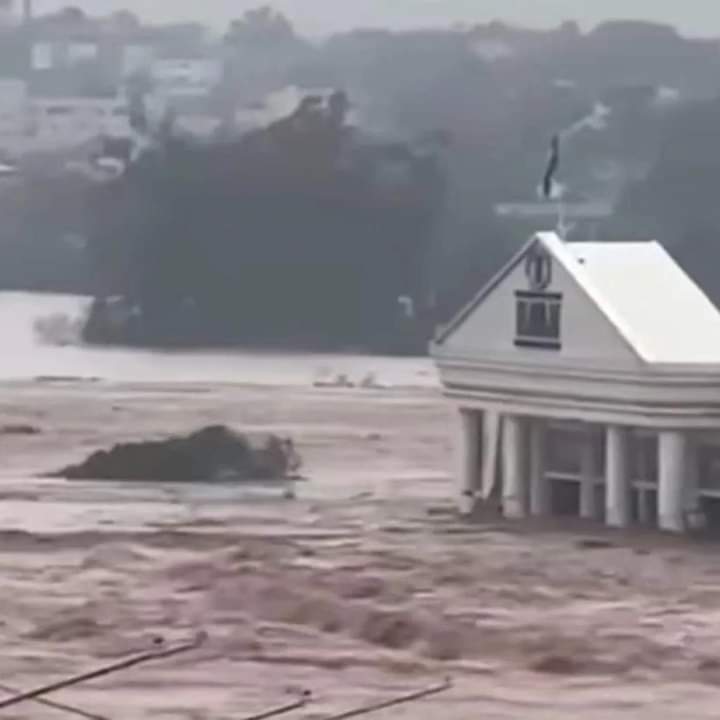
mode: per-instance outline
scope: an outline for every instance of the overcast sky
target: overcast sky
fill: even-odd
[[[388,26],[399,28],[448,24],[460,21],[485,21],[496,18],[534,26],[552,26],[566,19],[576,19],[586,25],[611,17],[657,20],[674,24],[687,34],[720,35],[720,0],[274,0],[141,0],[34,0],[38,13],[67,5],[75,5],[95,14],[126,7],[152,20],[202,20],[217,26],[224,25],[231,17],[237,17],[246,9],[264,4],[270,4],[286,13],[303,33],[320,34],[361,26]]]

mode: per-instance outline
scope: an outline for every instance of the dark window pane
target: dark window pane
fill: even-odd
[[[558,340],[560,336],[560,304],[553,300],[529,300],[523,299],[517,301],[517,334],[522,337]]]
[[[720,489],[720,447],[708,445],[701,445],[698,450],[699,480],[700,488],[716,490]]]

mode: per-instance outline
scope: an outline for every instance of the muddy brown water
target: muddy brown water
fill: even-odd
[[[573,532],[502,524],[469,525],[456,520],[450,505],[448,410],[435,389],[321,390],[306,386],[183,385],[15,382],[2,387],[0,422],[38,425],[40,435],[0,437],[3,459],[0,482],[0,628],[2,681],[25,689],[147,647],[153,637],[184,638],[203,628],[211,634],[207,646],[198,652],[61,693],[57,698],[118,718],[235,718],[292,698],[295,690],[312,689],[317,700],[294,717],[312,718],[431,685],[451,674],[456,687],[445,695],[378,714],[379,718],[502,718],[625,717],[699,718],[714,715],[720,679],[720,570],[715,547],[653,536],[614,536],[583,526]],[[180,432],[211,422],[223,422],[239,429],[291,433],[303,455],[309,480],[295,503],[271,493],[228,486],[126,484],[37,480],[30,477],[115,442]],[[21,718],[56,717],[57,711],[26,705],[7,716]],[[598,535],[609,540],[606,547],[578,542]]]
[[[27,329],[29,320],[58,307],[56,298],[0,297],[0,317],[17,320],[10,349],[0,361],[0,425],[33,425],[40,433],[0,435],[0,666],[3,683],[26,689],[146,649],[156,636],[181,640],[204,628],[211,636],[202,650],[59,693],[56,699],[114,718],[238,718],[290,700],[302,689],[312,689],[316,701],[290,717],[316,718],[432,685],[450,674],[456,685],[449,693],[375,716],[427,720],[607,718],[714,718],[720,685],[720,570],[716,547],[652,535],[612,535],[599,528],[577,525],[571,530],[494,522],[472,525],[458,521],[451,508],[449,413],[438,392],[429,361],[207,353],[170,355],[42,347]],[[162,437],[221,422],[243,431],[291,434],[304,458],[308,480],[296,502],[285,501],[273,492],[230,486],[71,482],[33,478],[117,442]],[[344,373],[356,378],[373,371],[385,390],[336,390],[311,387],[318,372]],[[8,718],[54,718],[58,711],[28,704],[6,712]],[[76,298],[64,309],[75,313]]]

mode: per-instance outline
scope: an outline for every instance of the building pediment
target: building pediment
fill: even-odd
[[[457,316],[438,336],[432,353],[438,358],[451,357],[470,359],[505,358],[538,365],[590,364],[601,362],[630,366],[641,362],[641,358],[613,318],[608,317],[592,295],[567,266],[573,261],[561,247],[562,243],[539,235],[532,239]]]
[[[594,416],[605,421],[628,421],[640,424],[659,423],[720,424],[720,313],[658,243],[565,243],[552,233],[536,235],[438,335],[432,349],[447,394],[504,407],[562,417]]]

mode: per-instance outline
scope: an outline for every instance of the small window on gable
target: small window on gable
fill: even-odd
[[[516,296],[516,334],[515,343],[516,347],[555,350],[561,350],[561,328],[562,294],[557,293],[529,292],[517,291]]]

